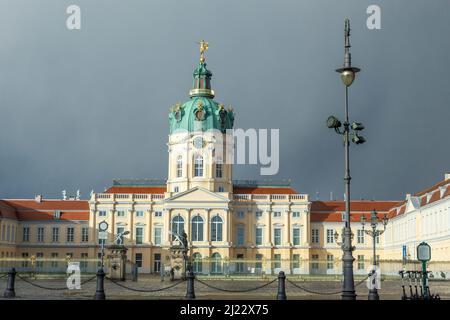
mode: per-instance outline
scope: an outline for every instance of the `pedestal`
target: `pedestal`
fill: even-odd
[[[171,247],[170,250],[170,265],[173,271],[173,279],[186,279],[187,257],[187,251],[182,248],[175,247]]]
[[[125,281],[127,254],[126,256],[127,249],[122,245],[113,245],[106,248],[111,251],[107,256],[110,273],[109,277],[114,280],[118,280]]]

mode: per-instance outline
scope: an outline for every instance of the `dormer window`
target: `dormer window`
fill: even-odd
[[[60,219],[61,215],[61,211],[59,210],[55,210],[53,214],[53,218],[56,219]]]

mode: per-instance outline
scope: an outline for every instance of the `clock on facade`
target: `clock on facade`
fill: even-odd
[[[203,148],[203,144],[204,142],[202,137],[195,137],[193,141],[193,144],[196,149],[201,149]]]

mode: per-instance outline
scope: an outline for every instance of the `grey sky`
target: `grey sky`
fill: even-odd
[[[367,143],[351,149],[352,199],[402,199],[405,193],[418,191],[442,179],[444,172],[449,170],[448,124],[450,117],[450,42],[449,1],[367,1],[207,0],[167,1],[0,0],[0,198],[31,197],[38,193],[50,197],[59,196],[63,188],[73,195],[78,187],[85,198],[92,188],[100,193],[115,178],[166,178],[167,172],[168,109],[174,102],[187,100],[192,81],[192,72],[198,61],[198,40],[204,38],[211,44],[206,58],[213,75],[212,84],[218,101],[233,106],[236,112],[235,127],[280,128],[280,173],[273,178],[291,178],[298,192],[308,192],[314,200],[319,190],[321,199],[328,199],[331,191],[342,200],[343,188],[343,151],[341,138],[326,128],[325,121],[330,113],[342,118],[344,88],[334,70],[343,63],[343,20],[349,16],[352,26],[351,37],[353,64],[363,69],[350,90],[350,117],[365,124]],[[82,30],[67,31],[65,10],[70,3],[80,5],[82,12]],[[366,29],[366,7],[377,3],[382,9],[381,30]],[[235,168],[234,179],[261,179],[258,166]]]

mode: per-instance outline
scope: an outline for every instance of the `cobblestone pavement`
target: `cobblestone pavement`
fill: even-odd
[[[83,284],[81,290],[47,290],[32,285],[16,277],[15,293],[18,299],[38,300],[43,299],[92,299],[96,288],[95,279]],[[107,299],[184,299],[186,291],[186,282],[182,282],[173,288],[153,293],[131,291],[118,285],[105,278],[105,292]],[[195,287],[196,299],[275,299],[277,292],[277,281],[258,290],[247,292],[223,292],[206,286],[196,280]],[[253,279],[241,280],[213,280],[201,279],[209,285],[226,290],[244,290],[258,287],[267,284],[270,280]],[[177,282],[163,281],[155,277],[141,277],[138,282],[127,281],[118,283],[131,288],[141,290],[156,289],[171,286]],[[323,293],[340,291],[341,286],[340,281],[304,281],[292,280],[298,285],[310,291]],[[340,299],[340,294],[325,295],[308,293],[287,282],[286,287],[287,299]],[[379,292],[381,299],[398,300],[402,296],[401,280],[386,280],[381,282],[381,288]],[[431,293],[439,293],[442,299],[450,299],[450,281],[430,281]],[[66,279],[28,279],[33,283],[41,286],[53,288],[64,288],[66,283]],[[363,300],[367,299],[368,290],[365,282],[357,286],[357,298]],[[0,280],[0,299],[3,299],[3,293],[6,287],[6,277]],[[86,276],[82,281],[91,278]]]

